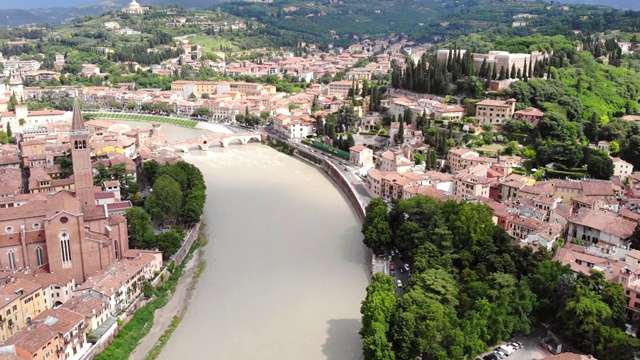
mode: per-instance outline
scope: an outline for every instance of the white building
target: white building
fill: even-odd
[[[614,167],[613,176],[619,176],[621,180],[628,179],[629,175],[633,173],[634,167],[633,165],[617,157],[611,157]]]
[[[361,145],[357,145],[350,148],[350,163],[361,167],[370,166],[374,166],[373,157],[373,150]]]
[[[141,14],[145,13],[149,11],[149,7],[143,7],[139,5],[136,1],[137,0],[132,0],[132,2],[128,5],[129,6],[120,10],[124,13],[131,14]]]
[[[584,241],[590,244],[599,244],[599,248],[605,246],[627,248],[629,244],[627,240],[634,232],[637,223],[618,216],[618,214],[604,210],[590,209],[584,208],[579,211],[578,215],[568,220],[569,225],[568,230],[569,239],[576,238]]]

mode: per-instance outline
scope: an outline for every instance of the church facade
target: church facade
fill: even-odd
[[[73,278],[77,284],[83,283],[88,277],[108,268],[123,256],[128,249],[128,236],[126,219],[120,215],[110,215],[105,205],[96,205],[89,145],[90,135],[84,124],[78,101],[74,102],[72,126],[70,136],[75,188],[74,192],[65,190],[50,194],[32,194],[27,202],[14,207],[0,208],[0,269],[7,270],[29,269],[36,271],[56,273],[69,278]]]

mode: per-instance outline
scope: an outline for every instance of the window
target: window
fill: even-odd
[[[64,231],[60,234],[61,252],[61,254],[63,266],[63,268],[69,268],[72,266],[71,262],[72,260],[70,244],[70,240],[68,232]]]
[[[120,259],[120,255],[119,244],[117,240],[115,241],[114,241],[115,259],[118,260]]]
[[[16,269],[16,262],[15,255],[13,251],[11,251],[7,253],[8,259],[9,268],[12,269]]]
[[[34,223],[33,225],[33,229],[35,230],[39,230],[40,228],[40,224],[38,223]]]
[[[36,253],[37,266],[39,267],[44,265],[43,250],[41,247],[37,247],[35,251]]]
[[[12,233],[13,231],[13,227],[11,226],[7,226],[5,229],[6,232],[8,233]]]

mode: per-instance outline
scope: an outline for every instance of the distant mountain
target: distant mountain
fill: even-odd
[[[79,17],[90,15],[98,15],[108,11],[121,9],[132,1],[130,0],[117,0],[98,2],[95,0],[31,0],[25,1],[22,3],[14,1],[4,1],[0,0],[0,27],[13,27],[28,24],[49,24],[54,25],[67,23]],[[158,5],[163,6],[175,4],[188,8],[199,8],[206,9],[211,8],[224,0],[137,0],[142,5]]]
[[[559,3],[572,4],[597,5],[602,6],[607,6],[620,9],[625,9],[640,10],[640,0],[560,0]]]
[[[68,23],[80,17],[90,15],[97,15],[107,11],[119,9],[123,7],[122,3],[118,3],[111,1],[96,3],[74,7],[35,8],[26,10],[22,9],[0,9],[0,26],[11,27],[28,24],[48,24],[55,25]]]

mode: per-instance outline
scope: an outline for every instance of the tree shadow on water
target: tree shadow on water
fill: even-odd
[[[322,350],[325,355],[327,360],[358,360],[363,359],[362,352],[362,342],[358,332],[361,327],[360,319],[333,319],[328,321],[327,338],[323,346]]]

